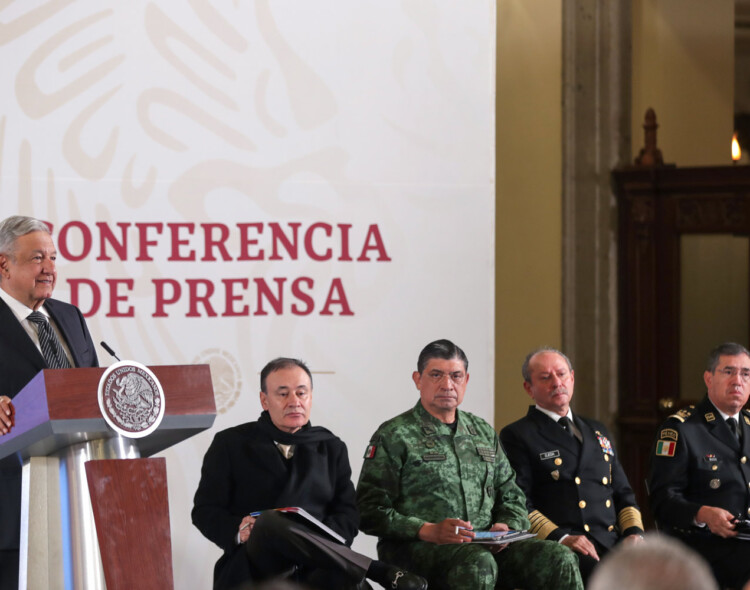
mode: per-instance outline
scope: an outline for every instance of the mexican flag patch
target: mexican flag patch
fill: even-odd
[[[675,452],[676,442],[672,441],[663,440],[659,440],[656,445],[656,456],[664,456],[673,457]]]

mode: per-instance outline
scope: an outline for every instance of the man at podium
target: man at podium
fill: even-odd
[[[385,587],[400,590],[427,590],[425,579],[352,551],[349,546],[357,533],[359,520],[346,445],[327,429],[309,424],[312,396],[312,376],[307,366],[297,359],[277,358],[262,369],[260,401],[264,410],[259,420],[224,430],[216,435],[204,458],[200,483],[195,495],[192,519],[197,529],[225,551],[214,569],[214,590],[230,589],[249,580],[260,581],[292,573],[311,588],[327,589],[368,588],[365,578],[372,579]],[[283,514],[275,509],[294,507],[293,514]],[[303,509],[301,518],[297,509]]]
[[[98,367],[96,351],[84,319],[79,309],[74,306],[51,298],[56,282],[57,275],[55,263],[57,253],[48,226],[37,219],[21,216],[11,216],[0,223],[0,376],[0,436],[8,433],[13,425],[13,408],[11,400],[39,371],[49,368]],[[0,473],[0,590],[17,590],[18,584],[21,490],[21,467],[2,467]]]

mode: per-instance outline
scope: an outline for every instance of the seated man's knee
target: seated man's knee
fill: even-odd
[[[530,590],[546,590],[550,588],[563,589],[582,589],[577,557],[570,549],[563,545],[551,541],[531,539],[513,544],[498,554],[502,588],[526,588]]]
[[[498,565],[492,553],[484,548],[478,547],[471,547],[481,550],[468,552],[450,565],[446,577],[446,588],[474,588],[479,589],[494,588],[498,577]]]
[[[554,564],[554,568],[563,575],[574,575],[575,572],[579,572],[580,565],[577,554],[566,546],[559,544],[554,544],[550,542],[546,549],[546,553],[545,557],[548,563]]]
[[[274,522],[278,522],[281,517],[276,511],[266,511],[257,516],[253,525],[251,535],[256,534],[261,535],[266,533],[269,529],[274,527]]]
[[[554,545],[554,557],[558,560],[561,567],[567,566],[577,568],[578,566],[578,558],[575,552],[571,550],[567,547],[561,544]]]
[[[571,549],[560,543],[547,542],[544,547],[545,553],[545,559],[552,560],[560,567],[571,567],[578,568],[578,556]]]
[[[274,510],[268,510],[260,514],[254,522],[248,542],[248,549],[258,544],[265,544],[277,539],[285,536],[290,523],[282,514]]]

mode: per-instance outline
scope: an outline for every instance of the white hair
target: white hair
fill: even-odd
[[[0,223],[0,253],[13,257],[17,239],[22,236],[37,231],[41,231],[50,234],[50,229],[45,223],[32,217],[20,216],[16,215],[7,218]]]
[[[676,539],[662,535],[648,534],[644,541],[636,545],[622,544],[606,555],[599,566],[595,569],[588,586],[588,590],[718,590],[718,584],[705,560],[694,551]]]

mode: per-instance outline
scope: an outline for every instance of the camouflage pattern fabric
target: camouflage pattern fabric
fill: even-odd
[[[378,545],[378,555],[381,560],[397,565],[428,579],[430,590],[488,590],[499,589],[554,590],[583,589],[576,554],[563,545],[550,541],[531,539],[513,543],[499,553],[493,555],[485,545],[465,544],[437,545],[420,541],[400,542],[381,541]]]
[[[418,532],[423,523],[455,518],[470,521],[475,530],[487,530],[496,522],[506,523],[512,530],[529,528],[524,494],[516,484],[514,474],[491,426],[482,419],[467,412],[457,411],[456,432],[432,416],[418,402],[414,408],[381,425],[372,438],[366,452],[357,491],[357,501],[361,516],[360,530],[379,537],[378,550],[380,558],[427,577],[431,588],[470,589],[474,590],[521,587],[529,590],[556,589],[583,589],[575,554],[566,547],[550,541],[531,540],[517,542],[497,554],[492,554],[486,546],[469,544],[437,545],[418,540]]]

